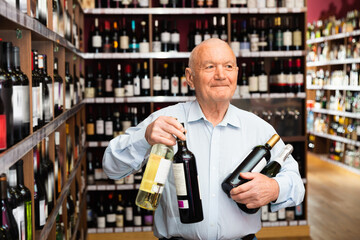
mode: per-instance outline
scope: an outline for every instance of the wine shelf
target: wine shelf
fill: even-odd
[[[307,225],[307,220],[293,220],[291,221],[279,221],[269,222],[271,221],[266,222],[262,222],[262,226],[265,227],[278,227],[295,226],[302,226]]]
[[[37,38],[43,38],[47,40],[50,40],[56,43],[77,55],[81,52],[77,49],[76,49],[74,45],[56,33],[52,31],[42,24],[37,20],[15,8],[3,0],[0,0],[0,20],[1,24],[0,28],[3,29],[5,28],[8,29],[14,24],[14,28],[21,30],[21,28],[31,30],[35,34]],[[11,20],[11,23],[7,22]]]
[[[91,103],[95,104],[114,103],[149,103],[153,102],[156,103],[175,102],[179,102],[192,101],[196,99],[195,96],[174,96],[176,97],[170,96],[146,96],[142,97],[119,97],[113,98],[115,97],[93,98],[85,98],[84,102],[89,104]],[[307,97],[305,93],[300,93],[296,94],[292,93],[271,93],[269,94],[251,94],[245,97],[233,96],[233,99],[255,99],[278,98],[299,98],[303,99]]]
[[[88,228],[87,231],[88,234],[100,234],[109,233],[107,234],[116,233],[121,233],[126,232],[124,233],[133,232],[149,232],[153,231],[153,227],[151,226],[142,226],[138,227],[132,227],[114,228]],[[100,239],[107,239],[105,238],[97,238]]]
[[[353,145],[359,147],[360,147],[360,142],[358,141],[352,140],[344,137],[338,136],[333,135],[325,133],[310,131],[308,131],[309,134],[320,137],[329,139],[335,141],[341,142],[346,144]]]
[[[85,189],[81,196],[81,200],[82,200],[79,207],[79,213],[76,223],[73,233],[75,233],[76,233],[79,228],[81,219],[82,218],[81,214],[84,210],[84,206],[86,206],[86,198],[87,192]],[[70,239],[72,240],[76,240],[77,235],[75,234],[73,234],[72,238]],[[86,212],[86,209],[85,210]]]
[[[360,169],[357,169],[351,166],[345,164],[339,161],[336,161],[329,158],[328,157],[326,154],[316,154],[321,160],[325,161],[334,165],[342,168],[357,174],[360,175]]]
[[[81,163],[84,158],[86,151],[86,146],[84,146],[80,155],[78,159],[74,159],[75,164],[71,172],[68,177],[67,181],[64,184],[60,195],[56,202],[56,204],[53,209],[50,215],[49,216],[47,221],[41,232],[40,236],[40,240],[45,240],[47,239],[56,220],[60,207],[62,207],[63,203],[67,196],[70,190],[70,186],[73,181],[74,180],[79,167]],[[86,196],[85,198],[81,198],[82,202],[86,201]],[[86,191],[81,196],[85,196]]]
[[[345,117],[357,119],[360,119],[360,113],[356,113],[340,111],[324,109],[320,109],[312,108],[311,110],[315,113],[319,113],[331,115],[335,115]]]
[[[87,190],[88,192],[93,191],[107,191],[124,190],[131,190],[138,189],[140,188],[140,184],[111,184],[102,183],[102,184],[87,185]]]
[[[310,39],[306,41],[306,44],[310,44],[321,43],[326,41],[335,40],[341,39],[353,36],[359,36],[360,34],[360,30],[355,30],[355,31],[343,33],[341,33],[329,36],[317,38],[315,39]]]
[[[181,14],[185,15],[196,14],[249,14],[276,14],[299,13],[303,13],[307,11],[306,7],[301,8],[101,8],[87,9],[83,9],[84,14],[105,15],[115,15],[119,14],[134,15],[146,15],[150,14],[157,15],[168,15]]]
[[[82,58],[87,59],[188,59],[190,56],[190,52],[150,52],[148,53],[79,53]],[[300,57],[306,55],[306,51],[299,50],[297,51],[272,51],[252,52],[236,54],[236,57],[243,58],[265,58],[270,57],[268,58],[279,57]]]
[[[308,62],[306,63],[307,67],[316,67],[320,66],[337,65],[342,65],[356,63],[360,63],[360,58],[348,58],[350,59],[338,60],[334,60],[320,61]]]
[[[83,101],[69,110],[63,113],[52,121],[43,127],[27,137],[20,142],[10,148],[4,152],[0,154],[0,172],[6,172],[8,168],[14,164],[28,152],[32,149],[41,141],[51,134],[53,132],[61,125],[74,115],[85,105]]]
[[[319,86],[315,85],[314,85],[307,86],[307,89],[310,90],[337,90],[354,91],[360,91],[360,86],[346,86],[340,85],[342,86],[330,85]]]

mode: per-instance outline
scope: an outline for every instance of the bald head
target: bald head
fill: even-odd
[[[218,38],[211,38],[202,42],[193,49],[190,55],[188,65],[194,74],[194,69],[195,67],[198,63],[200,57],[203,52],[206,52],[207,49],[212,48],[222,48],[230,51],[233,57],[235,62],[236,62],[236,57],[229,45],[224,41]]]

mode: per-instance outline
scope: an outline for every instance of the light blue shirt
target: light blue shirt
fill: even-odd
[[[205,117],[197,101],[175,104],[155,112],[137,126],[128,129],[124,135],[114,138],[106,149],[103,159],[103,169],[109,177],[115,179],[122,178],[138,170],[144,163],[144,157],[151,146],[147,142],[145,138],[145,131],[147,126],[160,116],[169,116],[176,117],[180,122],[184,122],[187,130],[186,139],[189,150],[193,152],[196,158],[199,182],[203,208],[204,220],[194,224],[181,224],[179,216],[174,178],[171,168],[160,203],[155,213],[155,220],[154,233],[156,237],[163,237],[180,236],[186,239],[204,239],[208,240],[221,239],[237,239],[249,234],[258,232],[261,228],[260,211],[255,214],[247,214],[241,211],[233,200],[224,193],[221,187],[222,182],[241,162],[256,145],[264,145],[271,136],[276,133],[273,127],[263,120],[250,112],[244,111],[230,105],[224,118],[215,128]],[[290,156],[285,162],[280,172],[275,178],[280,188],[278,199],[271,207],[272,212],[282,208],[297,205],[302,202],[305,191],[303,183],[298,170],[298,163]],[[281,139],[271,151],[272,160],[282,151],[284,144]],[[178,146],[174,146],[175,153]]]

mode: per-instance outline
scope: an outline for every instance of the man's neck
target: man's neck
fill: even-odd
[[[230,102],[226,102],[206,103],[199,101],[198,100],[201,109],[206,118],[209,122],[211,122],[214,127],[218,125],[223,119],[228,109]]]

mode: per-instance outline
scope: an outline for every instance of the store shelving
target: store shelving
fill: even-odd
[[[360,147],[360,142],[358,141],[352,140],[344,137],[333,135],[326,133],[319,132],[313,131],[308,131],[309,134],[323,138],[328,139],[334,141],[336,141],[355,146]]]
[[[322,86],[312,85],[311,86],[307,86],[307,89],[310,90],[337,90],[352,91],[356,91],[354,92],[360,91],[360,86],[353,86],[335,85],[326,85]]]
[[[318,157],[324,161],[329,162],[327,163],[333,164],[347,170],[356,174],[360,175],[360,169],[357,169],[353,167],[347,165],[341,162],[337,161],[335,161],[329,158],[328,155],[324,154],[317,154]]]
[[[334,110],[322,109],[313,108],[311,109],[314,113],[318,113],[332,115],[338,116],[351,118],[356,119],[360,119],[360,113],[356,113],[341,111]]]
[[[305,43],[309,45],[312,44],[320,43],[333,40],[343,39],[349,37],[360,36],[360,30],[354,30],[356,31],[342,33],[331,35],[323,37],[312,39],[308,39]]]
[[[307,62],[307,67],[317,67],[326,66],[339,65],[343,65],[355,63],[360,63],[360,58],[348,58],[350,59],[336,60],[338,59],[334,60],[318,61],[311,62]]]

